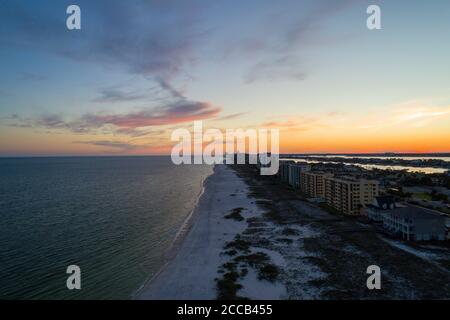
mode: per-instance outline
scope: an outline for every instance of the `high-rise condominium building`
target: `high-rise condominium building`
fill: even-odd
[[[332,178],[332,173],[314,172],[302,171],[300,174],[300,190],[304,193],[310,197],[319,198],[319,197],[323,198],[325,195],[325,183],[324,185],[325,178]]]
[[[345,178],[327,177],[324,182],[325,186],[325,197],[327,204],[341,212],[348,215],[359,215],[365,206],[372,203],[374,199],[379,193],[379,185],[378,181],[361,179]]]

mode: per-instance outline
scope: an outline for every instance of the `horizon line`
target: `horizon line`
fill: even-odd
[[[371,156],[421,156],[431,155],[436,156],[450,156],[450,151],[446,152],[374,152],[362,153],[352,152],[344,153],[346,152],[336,153],[323,152],[315,153],[280,153],[278,157],[287,156],[319,156],[323,155],[332,156],[334,155],[339,156],[343,155],[366,156],[366,155]],[[9,158],[76,158],[99,157],[170,157],[170,154],[141,154],[143,155],[135,154],[94,154],[90,155],[80,154],[78,155],[74,154],[64,155],[66,154],[43,155],[0,155],[0,159]]]

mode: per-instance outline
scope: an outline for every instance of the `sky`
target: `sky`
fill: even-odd
[[[369,1],[361,0],[227,0],[203,1],[185,0],[88,0],[0,0],[0,156],[81,155],[126,155],[169,154],[175,142],[170,140],[171,132],[178,128],[191,128],[194,120],[202,120],[205,128],[234,129],[276,128],[280,130],[280,151],[287,153],[450,152],[450,2],[443,0],[426,1],[412,0]],[[68,30],[66,9],[71,3],[81,7],[81,30]],[[368,30],[366,7],[376,3],[381,9],[381,30]]]

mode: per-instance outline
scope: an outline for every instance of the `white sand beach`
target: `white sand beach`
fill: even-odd
[[[180,245],[175,255],[165,266],[137,295],[137,299],[213,299],[217,297],[215,280],[218,276],[218,268],[230,258],[222,254],[224,245],[228,241],[233,240],[235,236],[246,228],[246,222],[223,218],[233,209],[239,207],[245,208],[241,215],[246,218],[262,214],[252,198],[247,197],[248,188],[245,183],[237,176],[233,170],[223,165],[216,165],[215,173],[208,178],[205,183],[205,191],[201,197],[192,217],[191,228]]]
[[[310,226],[291,226],[289,230],[296,235],[286,235],[286,227],[278,225],[263,215],[266,210],[257,205],[258,199],[251,196],[249,186],[231,168],[224,165],[216,165],[213,173],[205,182],[205,190],[188,224],[189,228],[185,235],[180,237],[171,253],[165,266],[134,296],[138,299],[149,299],[164,300],[177,299],[182,300],[218,299],[217,279],[222,279],[227,268],[223,264],[234,263],[246,255],[264,255],[270,263],[278,268],[280,274],[276,280],[262,279],[259,269],[246,262],[238,262],[240,273],[245,269],[245,274],[241,274],[236,282],[240,287],[236,293],[240,297],[252,299],[286,299],[290,297],[304,299],[318,298],[320,290],[310,285],[310,281],[320,279],[325,276],[319,269],[302,258],[316,255],[303,250],[303,240],[321,235]],[[225,246],[234,240],[237,235],[250,244],[248,251],[239,250],[230,256]],[[225,219],[235,208],[239,210],[242,219]],[[279,240],[288,239],[291,243]]]
[[[420,273],[421,277],[405,277],[399,269],[391,268],[385,272],[386,283],[395,283],[391,291],[379,292],[365,291],[367,265],[379,260],[385,265],[400,256],[402,260],[410,260],[412,265],[421,265],[425,268],[430,268],[441,277],[447,277],[448,271],[440,265],[440,259],[447,259],[447,253],[436,253],[432,256],[423,254],[424,248],[412,251],[409,247],[394,245],[365,230],[358,232],[347,232],[361,226],[357,222],[334,215],[317,206],[296,197],[295,191],[276,185],[269,179],[264,179],[245,169],[218,165],[211,176],[204,183],[204,191],[189,221],[187,231],[180,236],[166,264],[157,275],[146,284],[134,297],[141,299],[171,300],[228,299],[248,298],[253,299],[311,299],[348,298],[355,297],[364,299],[383,298],[410,298],[411,287],[407,285],[411,280],[417,282],[420,288],[427,290],[427,283],[439,279],[433,275],[428,281],[420,281],[429,274]],[[436,296],[448,296],[445,289]],[[422,294],[416,289],[413,296],[418,297]],[[434,286],[427,296],[437,291]]]

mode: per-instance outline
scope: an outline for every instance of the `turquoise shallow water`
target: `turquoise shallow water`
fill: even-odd
[[[70,158],[30,158],[0,159],[0,299],[128,299],[137,288],[162,266],[165,253],[183,222],[195,205],[202,188],[203,181],[212,171],[212,167],[204,165],[173,166],[169,157],[76,157]],[[71,263],[81,267],[81,290],[69,291],[66,287],[66,269]]]

